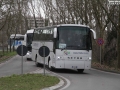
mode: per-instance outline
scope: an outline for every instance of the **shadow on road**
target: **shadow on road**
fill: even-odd
[[[64,69],[55,69],[54,72],[57,73],[61,73],[74,74],[88,74],[90,73],[82,72],[84,73],[80,73],[76,70]]]

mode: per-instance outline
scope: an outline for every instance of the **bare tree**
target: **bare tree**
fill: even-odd
[[[98,4],[99,3],[101,7],[107,15],[107,16],[111,23],[117,31],[117,57],[118,65],[117,65],[119,69],[120,67],[120,55],[119,57],[120,51],[120,40],[119,42],[120,36],[120,5],[116,6],[117,5],[111,6],[114,7],[114,10],[119,10],[118,11],[118,15],[117,13],[118,19],[118,23],[116,25],[116,20],[113,19],[113,17],[111,17],[110,10],[107,10],[102,4],[100,0],[98,0]],[[116,12],[117,11],[113,11],[115,12],[112,12],[112,14]],[[115,7],[116,7],[116,8],[115,9]]]

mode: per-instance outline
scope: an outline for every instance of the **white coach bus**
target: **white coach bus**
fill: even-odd
[[[33,34],[34,29],[30,29],[29,31],[28,29],[24,36],[24,41],[23,45],[25,45],[27,47],[28,51],[26,55],[27,61],[29,58],[30,60],[32,56],[31,55],[32,45],[31,47],[32,42]]]
[[[13,46],[16,50],[18,46],[23,44],[24,39],[24,35],[20,34],[11,34],[11,35],[8,41],[8,48],[11,48],[9,47],[13,48]]]
[[[29,31],[28,29],[24,36],[24,44],[28,49],[28,51],[31,51],[32,48],[31,47],[32,42],[33,34],[34,29],[30,29]]]
[[[95,31],[94,31],[87,26],[78,24],[60,24],[62,25],[58,25],[49,27],[43,27],[35,29],[34,32],[32,44],[32,60],[34,60],[36,65],[40,64],[44,64],[44,58],[40,56],[38,52],[39,48],[43,46],[47,46],[50,50],[50,54],[46,57],[45,58],[45,65],[48,65],[49,69],[74,69],[79,71],[77,72],[83,72],[85,68],[86,69],[90,69],[91,68],[92,52],[92,45],[91,32],[93,32],[94,39],[96,39],[96,35]]]

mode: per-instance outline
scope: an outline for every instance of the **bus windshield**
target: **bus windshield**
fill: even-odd
[[[57,46],[57,48],[60,49],[67,49],[82,50],[91,50],[92,49],[91,40],[90,29],[87,27],[73,26],[60,26],[62,27],[58,27],[58,34],[57,41],[58,39],[57,43],[58,41]]]
[[[31,43],[32,44],[33,33],[27,33],[27,43],[26,41],[28,51],[31,51],[32,49]]]
[[[32,41],[33,33],[27,33],[27,46],[32,44]]]

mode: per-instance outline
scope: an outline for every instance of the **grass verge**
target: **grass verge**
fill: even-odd
[[[13,56],[17,55],[16,51],[12,52],[9,52],[5,51],[4,54],[0,51],[0,63],[7,60],[9,58]]]
[[[40,90],[44,88],[52,86],[58,83],[59,83],[59,79],[57,77],[53,76],[49,76],[45,75],[45,76],[41,74],[25,74],[21,75],[13,75],[8,77],[4,77],[0,78],[0,90]]]

